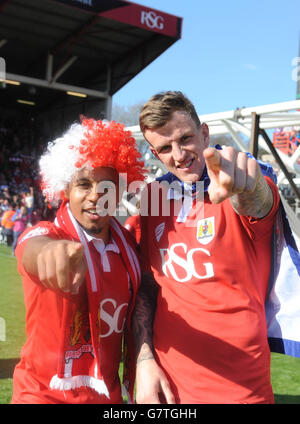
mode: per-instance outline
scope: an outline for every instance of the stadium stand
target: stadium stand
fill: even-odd
[[[52,132],[56,130],[58,134],[81,114],[99,119],[105,117],[110,118],[112,97],[115,93],[173,44],[180,39],[182,19],[170,14],[122,0],[95,0],[91,1],[75,0],[0,0],[0,55],[6,61],[6,79],[0,91],[0,109],[24,112],[25,108],[34,108],[39,125]]]
[[[49,204],[45,202],[40,190],[40,183],[38,173],[38,159],[45,143],[40,137],[33,147],[29,141],[33,135],[27,122],[22,122],[9,119],[0,123],[0,197],[1,243],[5,243],[10,246],[13,241],[13,229],[16,224],[14,217],[22,206],[26,208],[28,216],[28,224],[32,225],[39,220],[52,218],[54,212]],[[7,210],[11,210],[9,222]]]
[[[6,66],[5,79],[0,82],[0,220],[11,206],[16,212],[23,206],[27,207],[29,226],[41,219],[52,220],[55,211],[52,206],[45,202],[39,189],[38,160],[46,144],[62,132],[82,114],[96,119],[111,118],[112,96],[181,37],[182,19],[164,12],[123,0],[0,0],[0,58]],[[12,236],[1,225],[0,234],[0,243],[12,244]]]

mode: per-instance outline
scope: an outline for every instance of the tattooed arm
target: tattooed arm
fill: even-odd
[[[235,195],[231,197],[231,203],[233,208],[239,215],[255,217],[256,218],[263,218],[269,213],[272,208],[273,204],[273,195],[271,190],[260,170],[257,182],[255,188],[252,192],[245,192]]]
[[[137,359],[136,376],[136,399],[137,403],[142,403],[153,404],[160,403],[159,394],[162,392],[166,399],[167,403],[174,403],[174,397],[170,389],[169,383],[163,371],[158,365],[154,357],[152,340],[153,326],[157,295],[159,288],[152,274],[148,273],[143,273],[141,285],[137,296],[133,318],[133,331],[135,343]]]
[[[133,318],[133,332],[135,341],[135,345],[137,357],[137,364],[142,361],[148,359],[154,359],[153,352],[152,338],[154,317],[156,306],[156,302],[158,290],[158,286],[152,274],[148,273],[143,273],[141,285],[137,297]]]
[[[269,213],[273,205],[273,197],[272,192],[265,179],[256,160],[247,156],[244,152],[239,152],[229,146],[221,150],[217,150],[213,148],[207,148],[204,152],[204,156],[207,167],[208,174],[211,181],[208,190],[209,195],[212,203],[219,203],[229,197],[234,209],[238,214],[258,218],[262,218]]]

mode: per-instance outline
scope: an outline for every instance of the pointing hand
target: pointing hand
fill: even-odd
[[[260,173],[259,166],[255,159],[249,158],[246,153],[237,151],[229,145],[221,150],[209,147],[203,151],[204,156],[210,181],[208,192],[210,199],[212,203],[219,203],[236,194],[247,192],[252,192],[255,190]]]

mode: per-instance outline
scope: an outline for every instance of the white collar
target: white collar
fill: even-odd
[[[81,227],[84,234],[88,242],[92,241],[98,252],[101,254],[108,251],[112,251],[116,253],[120,253],[119,247],[115,241],[112,236],[107,246],[101,238],[97,238],[89,234]]]
[[[98,252],[101,254],[107,251],[112,251],[119,254],[120,252],[119,248],[112,236],[108,244],[106,246],[102,239],[94,237],[87,233],[82,226],[80,226],[88,242],[92,241]],[[59,227],[58,221],[56,217],[54,223],[54,224]],[[69,212],[71,213],[72,217],[73,215],[69,208]]]

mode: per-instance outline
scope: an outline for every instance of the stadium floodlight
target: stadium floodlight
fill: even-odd
[[[86,98],[87,96],[87,94],[77,92],[71,91],[69,91],[65,92],[69,95],[79,97]]]
[[[7,84],[14,85],[18,86],[22,84],[18,81],[10,80],[8,80],[6,78],[5,83]]]
[[[34,106],[35,104],[35,102],[25,100],[21,99],[17,99],[17,102],[21,104],[25,104],[27,105]]]

